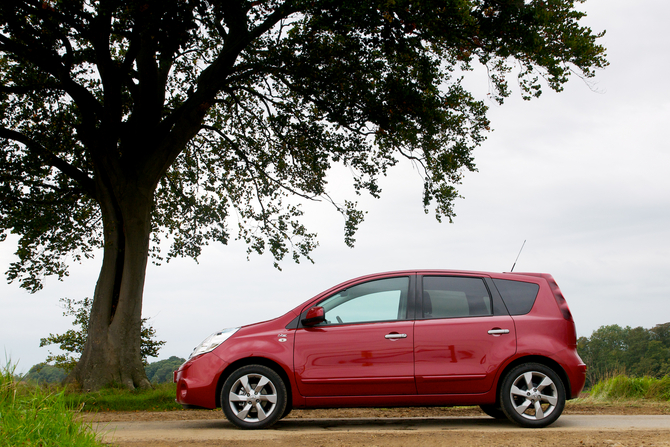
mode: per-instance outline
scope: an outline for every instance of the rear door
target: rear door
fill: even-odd
[[[516,353],[516,338],[514,322],[501,305],[492,300],[485,278],[473,276],[456,276],[437,275],[422,277],[418,287],[421,305],[415,324],[415,371],[418,394],[461,394],[484,393],[491,389],[499,365]]]

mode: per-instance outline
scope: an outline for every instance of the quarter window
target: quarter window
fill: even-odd
[[[523,315],[529,313],[533,306],[539,290],[539,284],[510,280],[494,279],[493,281],[501,296],[508,310],[510,315]]]
[[[428,276],[423,278],[423,295],[422,300],[423,318],[447,318],[473,316],[483,316],[492,315],[491,299],[485,284],[481,278],[464,277]]]
[[[372,281],[354,286],[339,292],[317,305],[324,308],[326,319],[325,324],[339,324],[384,321],[403,320],[407,317],[407,304],[409,277],[399,277]]]

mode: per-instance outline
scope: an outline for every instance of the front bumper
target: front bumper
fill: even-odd
[[[211,352],[188,360],[178,370],[174,372],[173,381],[177,384],[176,401],[185,406],[192,406],[204,408],[213,409],[217,407],[217,387],[220,375],[228,364]]]

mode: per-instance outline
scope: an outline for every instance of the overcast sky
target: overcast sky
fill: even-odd
[[[670,36],[667,32],[670,3],[665,0],[590,0],[577,6],[589,14],[583,23],[597,31],[608,30],[603,40],[611,66],[599,72],[591,88],[575,76],[560,95],[546,89],[540,100],[522,101],[517,91],[501,106],[488,102],[493,131],[474,155],[479,172],[466,174],[460,190],[465,199],[457,201],[455,223],[438,223],[433,216],[424,214],[421,204],[422,180],[409,163],[394,168],[382,182],[383,198],[358,200],[368,212],[353,250],[343,244],[343,223],[339,214],[325,204],[307,205],[306,224],[319,234],[320,247],[313,253],[314,263],[284,264],[281,272],[273,268],[271,256],[254,256],[247,262],[243,244],[207,247],[198,263],[180,259],[148,269],[144,300],[144,317],[150,317],[159,339],[167,341],[159,358],[184,357],[212,331],[275,317],[335,284],[363,274],[399,269],[432,268],[509,271],[523,242],[527,241],[514,271],[549,272],[555,277],[571,307],[580,336],[588,336],[601,325],[643,326],[647,328],[670,321],[670,179],[670,155],[667,130],[670,119]],[[101,260],[99,255],[95,260],[74,267],[65,283],[47,279],[44,290],[33,295],[0,281],[0,344],[23,373],[46,357],[48,348],[39,348],[39,338],[71,328],[71,319],[62,316],[59,297],[78,299],[92,296]],[[483,100],[488,90],[486,75],[478,72],[469,77],[466,85]],[[15,251],[15,239],[0,244],[0,270],[5,273]],[[348,184],[346,170],[333,172],[331,188]],[[344,199],[345,186],[337,194]]]

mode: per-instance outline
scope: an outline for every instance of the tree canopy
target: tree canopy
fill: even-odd
[[[463,172],[475,169],[472,150],[481,144],[489,127],[485,105],[462,86],[462,75],[480,62],[488,69],[491,97],[500,102],[510,93],[509,79],[515,79],[524,98],[538,97],[545,85],[558,91],[573,73],[588,79],[607,63],[597,35],[578,21],[585,15],[575,9],[575,0],[169,0],[4,0],[0,6],[0,239],[10,231],[20,236],[16,262],[9,267],[8,279],[33,292],[41,288],[44,275],[66,276],[68,263],[90,257],[103,247],[103,262],[94,297],[87,346],[73,377],[89,388],[114,379],[129,386],[149,386],[139,358],[142,294],[147,258],[198,257],[204,244],[238,238],[247,243],[250,252],[270,252],[276,260],[308,258],[316,243],[315,235],[301,223],[301,200],[329,200],[344,217],[344,239],[350,245],[363,216],[353,200],[334,201],[325,176],[334,163],[349,167],[356,192],[379,196],[378,178],[401,159],[410,159],[423,173],[423,205],[440,219],[454,217],[453,203]],[[160,254],[160,242],[169,240],[169,249]]]

